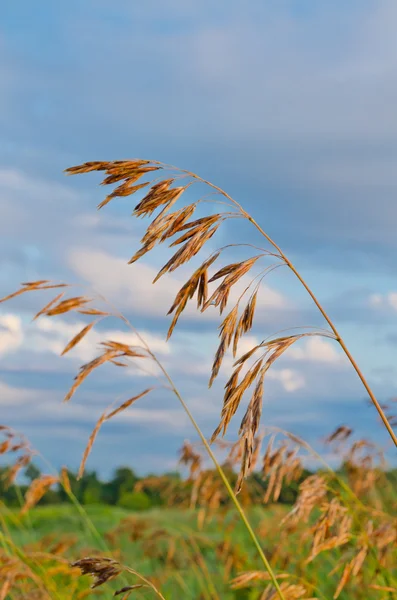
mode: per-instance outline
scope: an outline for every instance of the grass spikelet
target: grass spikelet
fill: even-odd
[[[8,489],[14,482],[19,472],[30,463],[34,453],[25,437],[6,425],[0,425],[0,434],[5,438],[0,445],[0,456],[8,453],[13,454],[19,452],[23,453],[15,459],[12,464],[1,473],[0,474],[0,480],[3,480],[5,489]]]
[[[94,429],[91,434],[84,452],[82,460],[79,469],[78,475],[78,479],[82,478],[85,468],[86,462],[91,451],[96,438],[98,434],[100,429],[104,422],[109,420],[119,413],[125,410],[135,402],[149,393],[154,388],[148,388],[139,394],[127,400],[118,407],[109,413],[105,411],[98,420],[96,424]]]
[[[53,316],[65,313],[80,307],[90,302],[91,300],[82,296],[78,296],[76,297],[70,298],[62,301],[52,308],[46,310],[44,314],[48,316]]]
[[[104,342],[101,342],[101,345],[105,347],[106,351],[114,351],[118,352],[122,356],[127,356],[133,358],[147,358],[147,353],[140,347],[132,347],[127,344],[115,341],[108,341]]]
[[[120,367],[124,368],[129,366],[128,364],[121,361],[110,359],[109,362],[114,365]]]
[[[266,359],[261,375],[260,389],[263,389],[263,379],[265,374],[273,363],[297,340],[307,334],[295,335],[276,339],[256,345],[243,355],[234,364],[236,369],[231,378],[225,387],[225,392],[220,424],[214,433],[211,439],[214,440],[223,428],[223,436],[231,419],[237,410],[244,393],[253,383],[262,367],[262,363]],[[216,353],[209,384],[211,386],[219,372],[222,360],[230,342],[232,333],[230,325],[235,326],[235,320],[236,314],[233,310],[226,318],[221,327],[221,336],[223,330],[223,336]],[[250,368],[245,376],[239,384],[238,382],[238,376],[241,369],[245,364],[260,347],[265,349],[263,356]],[[247,436],[251,435],[245,430],[245,444],[247,441]]]
[[[32,481],[32,483],[26,493],[24,506],[22,507],[21,514],[26,514],[31,508],[37,504],[51,486],[59,482],[59,478],[56,476],[48,475],[44,475]]]
[[[60,477],[60,482],[64,489],[68,494],[72,494],[72,490],[69,477],[68,472],[66,467],[62,467]]]
[[[226,305],[229,294],[231,289],[243,276],[247,274],[256,262],[264,254],[261,254],[241,262],[232,264],[222,268],[209,279],[209,283],[210,283],[222,277],[224,277],[223,281],[213,293],[202,308],[202,311],[206,310],[210,305],[220,306],[220,312],[222,312]]]
[[[250,587],[254,584],[261,582],[266,582],[270,580],[268,573],[260,571],[250,571],[241,574],[233,579],[231,583],[232,589],[240,589]],[[284,596],[285,600],[318,600],[317,598],[308,596],[309,593],[305,586],[298,584],[292,584],[287,581],[282,581],[280,587]],[[275,600],[279,595],[277,590],[270,583],[266,588],[260,598],[260,600]],[[291,576],[285,573],[277,575],[277,579],[287,579]]]
[[[96,322],[92,322],[86,326],[75,336],[73,338],[66,346],[62,352],[61,354],[62,356],[66,354],[68,352],[82,340],[88,332],[92,329]]]
[[[202,219],[200,219],[195,222],[191,222],[179,227],[179,231],[188,229],[188,231],[174,241],[170,246],[171,247],[178,245],[187,241],[194,237],[207,231],[214,225],[220,221],[222,215],[218,213]]]
[[[269,574],[264,571],[247,571],[235,577],[231,582],[231,589],[239,589],[247,587],[252,584],[252,582],[266,581],[270,580]],[[289,578],[289,574],[278,574],[276,579],[285,579]]]
[[[238,303],[235,306],[225,318],[219,327],[220,331],[219,335],[221,339],[213,361],[211,376],[209,382],[209,387],[211,387],[219,372],[225,354],[232,341],[234,329],[236,324],[238,313]]]
[[[246,374],[239,384],[238,381],[238,374],[242,365],[240,365],[234,373],[229,381],[226,385],[226,388],[222,410],[220,423],[212,435],[211,442],[213,442],[222,430],[222,435],[225,435],[229,424],[232,418],[239,406],[244,393],[254,381],[262,366],[262,361],[258,361],[252,368],[248,370]]]
[[[34,316],[33,321],[34,321],[39,317],[44,314],[55,304],[63,297],[65,292],[61,292],[46,305]]]
[[[126,409],[139,399],[143,397],[153,390],[153,388],[148,388],[139,394],[131,398],[126,401],[116,409],[111,412],[112,413],[107,414],[105,420],[109,420],[117,414],[125,410]]]
[[[75,166],[67,168],[64,172],[68,175],[87,173],[92,171],[96,171],[105,170],[111,163],[107,161],[89,161],[91,162],[86,162],[80,165]]]
[[[310,562],[322,552],[344,545],[351,539],[351,533],[352,521],[351,517],[347,515],[347,508],[341,505],[337,498],[333,498],[330,503],[326,502],[320,506],[321,516],[308,532],[312,540],[310,554],[306,561],[306,564]]]
[[[374,589],[374,590],[387,592],[394,593],[397,595],[397,587],[385,586],[383,586],[375,584],[370,584],[369,587],[370,589]]]
[[[6,487],[11,486],[14,482],[19,472],[31,462],[31,455],[28,451],[27,453],[18,458],[16,462],[8,469],[6,479]]]
[[[161,269],[153,281],[154,283],[167,272],[173,272],[183,264],[187,262],[200,251],[205,244],[215,233],[219,226],[219,222],[212,227],[206,230],[198,231],[185,245],[181,247]]]
[[[82,309],[78,309],[76,312],[80,314],[96,316],[110,316],[110,313],[93,308],[86,308]]]
[[[198,291],[197,300],[197,308],[199,308],[204,305],[207,299],[208,295],[208,272],[207,268],[205,268],[200,275]]]
[[[158,244],[162,243],[164,237],[168,234],[169,230],[172,225],[178,218],[180,214],[180,211],[176,211],[168,214],[159,214],[147,229],[145,234],[141,239],[141,244],[147,245],[151,243]]]
[[[230,345],[233,337],[233,333],[236,325],[238,313],[238,305],[236,304],[235,306],[229,313],[225,318],[220,326],[220,337],[225,340],[226,347],[228,348]]]
[[[90,436],[86,447],[84,451],[83,457],[79,469],[77,479],[81,479],[83,475],[87,459],[92,449],[95,440],[100,429],[102,425],[107,419],[107,414],[105,411],[98,420],[93,431]]]
[[[262,469],[261,473],[264,480],[267,480],[267,489],[263,501],[266,505],[272,496],[274,502],[277,502],[280,496],[283,483],[285,481],[289,484],[293,481],[297,481],[302,473],[302,464],[300,459],[297,455],[299,450],[299,445],[288,449],[288,443],[283,442],[279,448],[273,450],[275,437],[274,434],[269,440],[266,451],[263,458]]]
[[[219,255],[218,252],[203,263],[192,275],[189,279],[178,292],[170,309],[167,314],[175,313],[167,334],[167,340],[170,338],[179,318],[186,306],[188,302],[194,295],[197,290],[197,303],[199,308],[206,300],[208,291],[208,277],[207,272],[209,267],[215,262]]]
[[[105,171],[110,176],[104,180],[102,184],[107,184],[114,183],[129,176],[130,175],[143,167],[147,169],[146,165],[149,165],[151,161],[138,159],[133,160],[115,161],[110,162],[108,161],[94,161],[86,162],[82,164],[65,169],[65,173],[68,175],[82,174],[94,171]],[[161,167],[150,167],[149,170],[157,170]]]
[[[56,284],[46,285],[50,282],[47,280],[38,280],[38,281],[22,283],[22,288],[0,299],[0,303],[7,301],[27,292],[48,289],[54,289],[64,287],[68,287],[67,284]]]
[[[309,476],[299,487],[299,494],[296,502],[293,508],[282,521],[282,524],[291,522],[295,524],[300,521],[306,523],[316,505],[320,504],[325,499],[327,492],[327,485],[325,479],[320,475],[314,474],[316,475]]]
[[[189,476],[191,480],[200,472],[202,464],[202,459],[201,455],[194,451],[193,446],[189,442],[185,441],[180,451],[179,463],[189,466],[190,475]]]
[[[113,594],[115,597],[121,595],[121,594],[125,594],[121,600],[125,600],[128,598],[132,591],[143,588],[144,587],[150,587],[144,584],[135,584],[130,586],[126,586],[117,591]]]
[[[86,557],[72,563],[71,566],[74,567],[79,568],[82,574],[88,574],[94,577],[94,581],[91,587],[93,589],[102,585],[118,576],[122,571],[121,565],[115,560],[102,557],[98,558],[94,557]]]
[[[97,368],[108,361],[117,357],[121,355],[118,350],[106,350],[105,352],[88,363],[80,367],[80,371],[74,379],[74,383],[71,387],[69,391],[64,398],[64,402],[68,402],[72,397],[78,388],[89,375]]]
[[[163,206],[166,211],[176,202],[187,188],[189,186],[182,186],[170,189],[169,186],[173,183],[174,179],[168,179],[152,186],[149,192],[135,208],[133,214],[138,217],[141,216],[150,216],[158,208]]]
[[[348,439],[351,435],[352,433],[352,429],[348,427],[343,425],[336,428],[329,436],[325,438],[325,443],[329,444],[336,441],[344,441]]]
[[[0,455],[3,454],[5,454],[9,449],[11,445],[11,439],[7,439],[0,444]]]
[[[137,185],[132,186],[131,183],[136,181],[144,174],[142,173],[135,177],[130,179],[123,185],[118,187],[114,192],[109,195],[102,201],[98,204],[97,209],[100,210],[116,197],[127,196],[131,195],[142,189],[148,185],[148,181]]]
[[[211,387],[214,381],[218,374],[224,357],[227,349],[226,343],[226,339],[222,338],[216,352],[212,368],[211,376],[209,382],[209,387]]]
[[[3,584],[0,590],[0,600],[6,600],[8,594],[11,588],[11,579],[7,578]]]
[[[242,333],[246,333],[252,328],[253,324],[255,310],[257,298],[258,290],[256,290],[252,296],[245,309],[242,315],[241,322],[241,329]]]
[[[151,240],[147,242],[132,256],[128,262],[128,264],[132,264],[138,260],[148,252],[154,248],[156,244],[156,239],[151,239]]]
[[[262,370],[258,378],[253,394],[241,423],[239,432],[243,446],[243,453],[240,470],[236,486],[236,494],[241,491],[243,481],[251,471],[253,464],[253,458],[255,446],[255,439],[259,426],[262,409],[262,403],[264,380],[265,372]],[[257,368],[259,372],[261,366],[261,362],[259,362]]]
[[[166,231],[161,235],[160,241],[163,242],[174,235],[183,228],[185,223],[193,214],[196,208],[196,203],[185,206],[180,210],[175,212]]]

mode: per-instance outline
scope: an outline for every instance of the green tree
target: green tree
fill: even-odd
[[[24,472],[25,477],[29,480],[30,483],[41,476],[41,472],[39,468],[33,463],[30,463]]]
[[[112,480],[105,484],[102,489],[102,498],[104,502],[111,504],[117,504],[121,496],[124,492],[132,492],[134,488],[135,484],[138,480],[138,478],[130,467],[121,467],[115,470]]]

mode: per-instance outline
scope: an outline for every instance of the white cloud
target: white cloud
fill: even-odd
[[[189,347],[184,351],[181,345],[177,342],[176,347],[176,355],[174,363],[176,365],[177,371],[186,375],[191,374],[196,376],[201,375],[207,379],[209,378],[212,366],[212,357],[208,358],[208,352],[200,356],[200,358],[189,355]],[[273,365],[268,372],[266,377],[280,384],[284,391],[291,393],[305,387],[305,376],[292,368],[279,368]],[[219,379],[222,380],[229,377],[233,370],[235,359],[229,350],[223,359],[219,374]],[[259,341],[255,336],[247,335],[240,339],[238,350],[238,356],[241,356],[259,343]],[[195,344],[195,351],[200,347],[200,334],[197,339],[198,343]],[[202,399],[195,402],[202,407]],[[247,367],[242,370],[242,375],[249,366],[247,362]],[[171,357],[170,368],[174,367],[173,366]]]
[[[377,307],[381,306],[383,302],[383,298],[381,294],[371,294],[368,300],[368,304],[372,307]]]
[[[155,408],[147,409],[136,406],[132,406],[129,410],[114,417],[114,422],[124,422],[137,423],[148,426],[150,429],[152,426],[163,427],[167,427],[168,431],[185,431],[190,422],[182,408],[178,409],[159,409]]]
[[[56,399],[51,391],[43,389],[29,389],[21,387],[11,386],[0,379],[0,405],[3,411],[3,418],[11,417],[12,421],[18,420],[19,411],[23,409],[23,418],[36,423],[43,422],[61,422],[66,419],[73,420],[80,424],[93,424],[106,408],[114,408],[122,403],[128,396],[128,391],[113,400],[107,395],[96,392],[94,399],[86,398],[80,402],[76,401],[64,404]],[[150,407],[144,408],[148,397],[144,397],[140,402],[112,418],[112,423],[125,423],[138,424],[144,427],[161,427],[166,426],[168,430],[178,431],[184,429],[188,424],[187,416],[178,404],[176,408],[163,406],[155,407],[152,399]]]
[[[10,313],[0,315],[0,356],[9,353],[15,352],[21,345],[23,340],[22,322],[20,316]]]
[[[343,359],[339,353],[335,350],[335,343],[329,342],[319,337],[309,337],[300,345],[299,341],[289,349],[289,357],[298,361],[310,361],[326,363],[340,363]]]
[[[389,304],[393,309],[397,311],[397,292],[390,292],[388,295],[387,299]]]
[[[42,317],[32,323],[22,326],[22,320],[18,315],[11,313],[0,315],[0,354],[6,355],[12,354],[21,349],[36,354],[46,353],[60,355],[66,345],[87,323],[82,321],[70,323],[58,318]],[[110,340],[117,341],[134,346],[142,346],[135,332],[115,329],[104,329],[99,331],[94,328],[64,357],[86,362],[97,356],[100,350],[100,342]],[[142,336],[153,352],[157,353],[162,357],[167,356],[172,352],[171,344],[166,342],[163,337],[147,331],[138,331]]]
[[[11,386],[0,380],[0,404],[3,408],[10,407],[17,408],[17,406],[31,400],[34,400],[38,395],[36,391],[19,387],[15,387]]]
[[[268,374],[268,378],[273,379],[280,382],[284,390],[291,393],[295,392],[300,389],[304,388],[306,385],[305,377],[300,373],[295,370],[288,368],[280,369],[274,368],[269,370]]]
[[[70,351],[75,356],[83,360],[90,360],[97,353],[99,345],[101,341],[112,340],[135,346],[142,345],[137,335],[131,331],[125,331],[114,329],[97,330],[94,328],[87,334],[75,348]],[[52,345],[51,350],[57,353],[62,351],[67,342],[83,328],[88,323],[80,322],[71,324],[61,320],[48,317],[44,317],[37,321],[37,329],[42,332],[50,335]],[[163,338],[153,333],[145,331],[139,331],[139,333],[153,351],[162,355],[166,355],[170,354],[171,350],[170,344],[166,342]],[[47,346],[44,338],[43,342],[44,348]]]
[[[393,311],[397,311],[397,292],[392,291],[385,294],[376,293],[369,296],[368,301],[369,306],[375,309],[392,309]]]
[[[172,304],[177,293],[186,280],[177,275],[168,274],[161,278],[154,284],[152,283],[159,269],[140,261],[132,265],[127,265],[128,261],[105,252],[88,248],[76,248],[70,252],[68,260],[70,266],[78,276],[91,285],[94,289],[108,298],[117,302],[117,307],[123,310],[132,310],[146,316],[164,316]],[[290,306],[289,301],[279,292],[263,284],[258,298],[257,307],[259,319],[261,311],[275,309],[280,310]],[[203,314],[197,310],[193,301],[187,306],[184,314],[189,318],[219,321],[219,312],[211,307]],[[234,287],[230,296],[230,303],[236,301],[250,279],[243,279]]]

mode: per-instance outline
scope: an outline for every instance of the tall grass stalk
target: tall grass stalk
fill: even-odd
[[[250,214],[235,200],[221,188],[204,179],[192,172],[170,165],[156,161],[150,161],[162,168],[178,171],[210,187],[222,195],[235,205],[241,213],[273,247],[284,262],[303,286],[330,327],[336,339],[362,383],[378,413],[394,444],[397,448],[397,437],[385,413],[353,356],[348,349],[341,335],[333,322],[319,301],[315,294],[295,267],[278,245],[264,230]]]
[[[66,169],[69,174],[103,171],[107,174],[103,184],[117,183],[119,187],[97,206],[101,208],[118,196],[126,197],[150,184],[150,190],[136,206],[133,214],[138,217],[151,217],[159,207],[160,212],[149,225],[141,241],[142,245],[128,263],[134,263],[157,245],[180,235],[170,246],[181,246],[158,273],[153,283],[166,273],[172,272],[196,256],[225,220],[232,218],[243,218],[250,223],[271,247],[271,251],[248,244],[229,244],[212,253],[191,276],[178,292],[168,314],[174,314],[168,333],[167,339],[171,336],[179,318],[188,303],[197,292],[197,307],[203,312],[210,306],[219,307],[220,315],[228,304],[230,292],[234,285],[247,275],[260,259],[268,257],[278,262],[267,267],[252,279],[220,326],[220,343],[213,362],[210,386],[218,375],[226,351],[231,347],[235,358],[240,338],[252,329],[255,313],[256,299],[263,277],[279,266],[287,266],[307,292],[331,330],[317,329],[264,340],[235,361],[233,373],[226,385],[220,421],[209,443],[170,375],[141,335],[119,311],[103,312],[94,307],[90,307],[91,299],[81,295],[61,301],[64,291],[43,308],[34,318],[44,315],[50,317],[72,311],[92,316],[94,320],[75,336],[64,349],[63,354],[75,347],[98,321],[109,316],[117,316],[136,334],[141,346],[132,346],[115,341],[102,342],[103,353],[82,367],[64,401],[69,401],[80,385],[91,372],[101,365],[110,362],[118,366],[128,366],[128,361],[147,357],[156,365],[183,409],[199,437],[219,476],[252,542],[276,592],[281,600],[286,600],[272,567],[237,495],[245,479],[252,470],[255,459],[255,441],[261,417],[264,378],[268,370],[291,345],[307,336],[320,336],[333,339],[338,343],[366,390],[393,442],[397,447],[397,437],[383,409],[336,327],[305,280],[278,245],[243,207],[219,187],[191,172],[156,161],[132,160],[109,162],[93,162]],[[241,467],[235,491],[210,445],[220,434],[224,435],[246,392],[252,386],[254,390],[241,425],[239,434],[242,450]],[[194,182],[202,183],[224,198],[233,211],[213,214],[189,222],[199,203],[209,201],[202,198],[174,212],[168,211]],[[243,245],[261,252],[243,261],[222,266],[209,280],[208,271],[225,249]],[[101,425],[153,389],[151,388],[125,402],[115,410],[103,413],[90,437],[80,469],[81,473]],[[23,284],[21,289],[1,300],[7,300],[27,291],[70,287],[64,284],[52,284],[46,280]],[[143,175],[164,169],[178,174],[170,179],[163,178],[132,186]],[[340,486],[361,509],[361,502],[341,478]],[[242,378],[241,372],[258,350],[261,354]],[[244,310],[240,313],[242,299],[250,289],[252,293]],[[174,181],[185,178],[189,179],[187,185],[171,188]],[[218,281],[215,293],[208,293],[208,284],[214,281]],[[80,513],[83,508],[70,496]],[[154,586],[149,584],[159,597],[164,598]],[[132,569],[126,568],[130,572],[143,578]],[[105,297],[98,296],[110,306]],[[310,448],[304,441],[303,447]]]

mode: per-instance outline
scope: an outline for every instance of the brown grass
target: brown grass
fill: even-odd
[[[212,444],[221,444],[232,420],[247,395],[246,410],[240,425],[238,441],[230,449],[226,465],[239,467],[235,490],[243,495],[243,483],[258,463],[263,439],[259,432],[267,372],[291,346],[309,336],[325,337],[338,343],[358,375],[390,436],[397,445],[397,438],[393,430],[394,416],[389,413],[390,406],[379,403],[335,326],[299,273],[279,247],[245,210],[221,189],[191,173],[153,161],[131,160],[108,162],[92,162],[67,169],[68,174],[104,171],[103,185],[118,185],[98,206],[99,210],[117,197],[128,197],[139,192],[145,194],[134,207],[133,216],[151,218],[141,241],[141,246],[128,262],[134,263],[160,244],[167,243],[174,253],[159,270],[153,282],[185,265],[202,252],[224,222],[232,218],[243,218],[249,221],[264,238],[266,248],[242,244],[252,255],[243,260],[229,263],[223,260],[225,250],[238,244],[226,245],[205,257],[179,290],[168,312],[172,317],[167,338],[171,336],[188,303],[196,297],[197,310],[203,312],[214,306],[223,317],[219,327],[219,343],[213,361],[209,385],[218,377],[227,352],[231,352],[235,360],[233,371],[226,382],[219,422],[211,438]],[[300,483],[298,497],[292,509],[281,523],[281,540],[305,526],[300,541],[309,547],[303,564],[313,563],[322,554],[339,548],[343,553],[335,571],[340,571],[340,579],[334,594],[336,599],[353,579],[364,582],[364,566],[370,554],[375,557],[378,571],[384,574],[389,569],[393,547],[397,540],[395,522],[372,498],[371,493],[382,482],[384,464],[383,455],[367,440],[352,441],[352,429],[344,425],[336,429],[324,442],[345,458],[348,484],[326,470],[310,476]],[[256,307],[262,281],[275,267],[286,266],[300,281],[325,319],[328,329],[314,329],[264,340],[239,356],[239,342],[254,326]],[[181,463],[189,466],[190,506],[198,505],[210,514],[220,509],[228,495],[232,498],[255,544],[267,571],[246,571],[233,580],[234,588],[262,585],[261,600],[312,598],[312,588],[302,581],[292,581],[284,571],[276,576],[208,444],[196,426],[207,451],[216,463],[222,482],[203,466],[202,455],[187,441],[181,450]],[[78,345],[100,320],[114,314],[97,308],[93,299],[82,295],[64,297],[70,285],[40,280],[22,284],[20,289],[0,300],[4,302],[28,292],[63,288],[62,292],[45,305],[33,318],[53,317],[73,312],[93,318],[68,343],[61,354],[65,354]],[[273,437],[269,438],[263,459],[261,475],[266,482],[266,490],[262,497],[264,503],[278,502],[284,482],[298,481],[302,473],[301,450],[308,447],[290,433],[278,448]],[[106,363],[121,368],[145,359],[159,367],[169,385],[189,413],[169,376],[138,333],[140,345],[132,346],[112,339],[101,342],[99,355],[82,366],[64,400],[69,401],[89,375]],[[203,198],[177,208],[186,191],[198,183],[209,186],[224,199],[228,209],[191,220]],[[111,559],[91,557],[73,563],[84,573],[94,575],[94,588],[119,575],[125,567]],[[23,440],[16,444],[12,431],[2,427],[4,439],[0,446],[0,453],[22,451],[10,471],[9,480],[13,482],[19,470],[30,462],[32,453]],[[97,422],[86,447],[79,471],[81,476],[100,427],[106,422],[152,391],[151,387],[125,401],[116,408],[104,412]],[[33,506],[59,478],[46,475],[32,483],[26,495],[23,513]],[[236,302],[230,303],[236,285],[244,279],[248,284]],[[137,184],[142,177],[167,170],[168,176]],[[126,598],[137,586],[123,587],[118,593]],[[288,562],[279,545],[273,555]],[[371,581],[372,589],[394,588]],[[175,560],[175,549],[169,548],[169,560]],[[182,179],[187,179],[186,185],[173,185]],[[200,518],[202,525],[207,515],[201,511]],[[8,588],[3,586],[0,594],[8,594]],[[63,474],[65,488],[69,485]],[[125,325],[129,323],[119,315]]]
[[[22,509],[21,513],[24,514],[39,502],[40,499],[44,496],[48,489],[55,484],[59,482],[59,478],[57,476],[47,475],[43,475],[32,482],[25,496],[25,503]]]
[[[159,170],[167,170],[171,177],[165,177],[156,182],[146,182],[150,187],[149,191],[135,207],[133,214],[140,217],[151,217],[157,209],[162,209],[149,225],[142,239],[143,245],[129,262],[134,262],[156,246],[183,231],[185,232],[171,243],[169,247],[182,246],[160,270],[154,282],[167,272],[171,272],[188,262],[203,248],[208,240],[215,234],[221,223],[231,218],[239,217],[247,219],[264,238],[270,248],[262,249],[261,253],[243,261],[223,266],[208,280],[207,268],[204,263],[197,274],[183,286],[178,295],[171,312],[177,308],[169,333],[171,335],[177,320],[200,283],[199,303],[202,311],[213,305],[219,308],[221,314],[225,308],[233,287],[263,256],[271,256],[276,259],[276,266],[281,265],[287,266],[299,280],[309,294],[331,329],[325,335],[332,337],[338,342],[360,378],[391,437],[397,447],[397,438],[382,407],[375,397],[357,364],[351,355],[335,326],[315,296],[291,262],[273,240],[237,202],[221,189],[191,172],[168,166],[156,161],[135,159],[115,162],[102,161],[90,162],[67,169],[67,174],[77,174],[95,171],[104,171],[106,176],[102,182],[103,186],[125,181],[97,207],[101,208],[113,198],[119,196],[129,196],[137,191],[136,187],[131,187],[142,175]],[[187,221],[203,198],[200,198],[186,207],[172,212],[170,210],[188,188],[195,183],[201,183],[210,187],[225,199],[227,205],[234,210],[202,217],[193,221]],[[224,354],[231,341],[232,330],[234,330],[234,351],[240,335],[252,328],[257,290],[250,300],[236,326],[236,314],[232,311],[232,315],[222,328],[220,345],[214,363],[211,381],[216,377]],[[279,344],[268,366],[278,358],[292,343],[292,335],[285,339],[285,345]],[[205,299],[207,282],[223,280],[209,298]],[[249,456],[252,435],[245,429],[244,434],[245,443]],[[191,180],[184,186],[171,187],[177,177]],[[247,458],[241,472],[247,471]],[[316,336],[325,334],[317,331]],[[263,272],[263,278],[266,273],[266,268]]]

